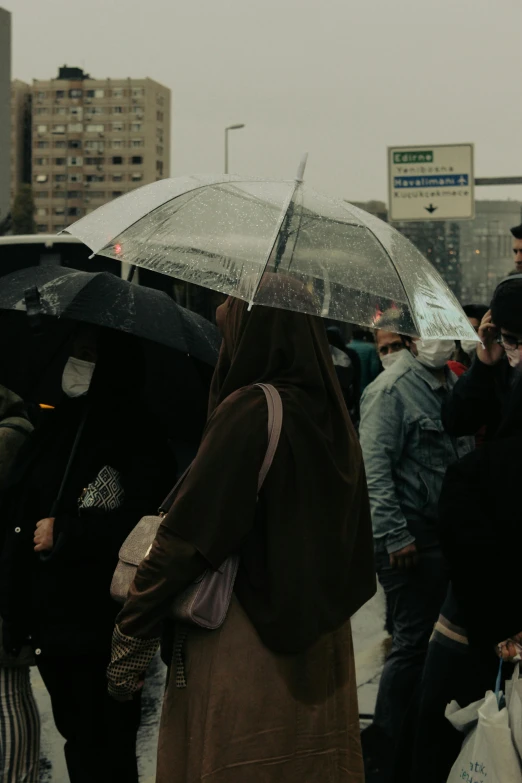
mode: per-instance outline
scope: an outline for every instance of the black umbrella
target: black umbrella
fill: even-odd
[[[7,310],[27,311],[34,319],[41,315],[52,316],[118,330],[164,345],[191,356],[212,366],[216,363],[220,342],[219,333],[215,326],[202,317],[182,307],[163,292],[130,283],[108,272],[90,273],[59,267],[44,267],[24,269],[3,277],[0,282],[0,309]]]

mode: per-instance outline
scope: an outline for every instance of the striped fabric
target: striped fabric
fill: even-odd
[[[0,782],[5,783],[39,783],[40,720],[30,681],[30,671],[28,666],[10,667],[0,666]]]
[[[430,641],[440,643],[447,647],[451,647],[454,651],[465,653],[468,649],[468,642],[466,630],[453,623],[441,614],[436,624]]]

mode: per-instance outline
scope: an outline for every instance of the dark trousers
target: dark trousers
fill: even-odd
[[[377,552],[376,559],[378,578],[385,592],[388,616],[392,632],[392,648],[384,666],[380,682],[373,723],[389,741],[392,748],[401,736],[402,726],[422,675],[430,638],[446,594],[448,579],[441,551],[437,548],[431,548],[420,552],[418,566],[403,570],[391,568],[388,554]]]
[[[109,660],[104,656],[39,656],[38,667],[51,699],[54,721],[59,732],[66,739],[65,754],[70,783],[138,783],[136,748],[136,738],[140,720],[140,699],[122,703],[114,701],[107,693],[106,669]]]

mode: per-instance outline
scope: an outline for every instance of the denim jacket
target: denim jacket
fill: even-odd
[[[447,369],[447,388],[407,350],[403,350],[400,357],[391,368],[382,373],[365,391],[361,405],[360,439],[365,462],[371,506],[373,527],[376,550],[392,553],[414,542],[421,548],[438,544],[437,521],[439,496],[447,466],[474,449],[474,437],[452,437],[444,431],[441,419],[441,408],[444,400],[456,382],[456,377]]]

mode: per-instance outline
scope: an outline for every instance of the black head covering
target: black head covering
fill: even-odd
[[[522,224],[519,225],[511,228],[510,231],[514,238],[518,239],[522,239]]]

